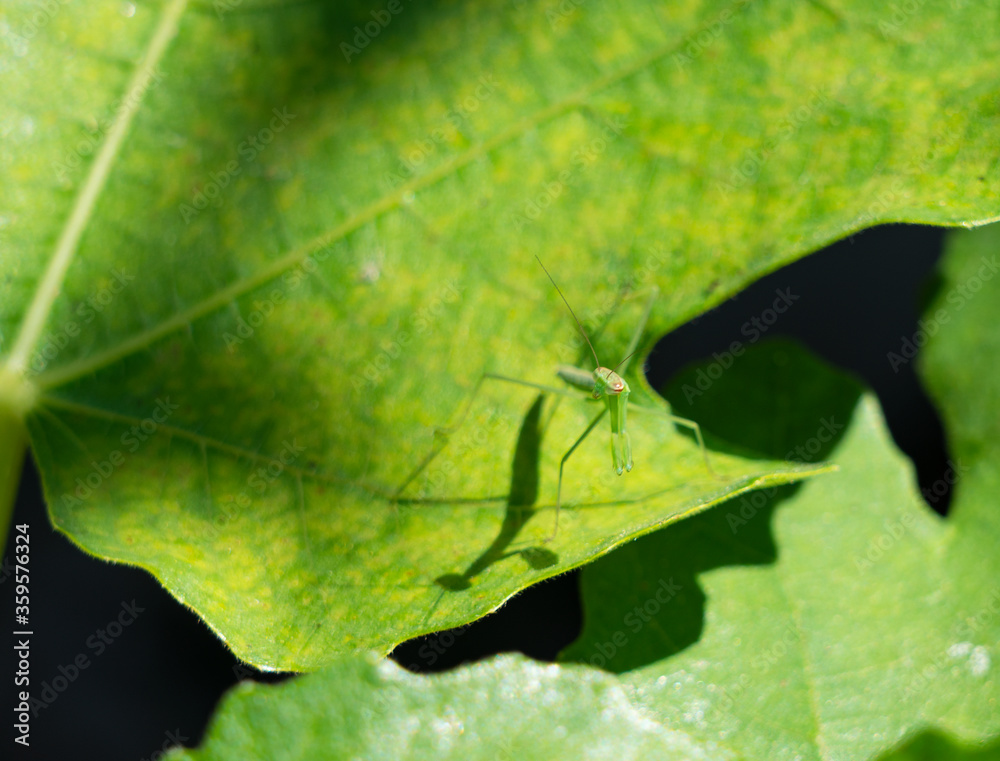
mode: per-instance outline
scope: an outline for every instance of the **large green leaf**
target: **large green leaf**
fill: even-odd
[[[1000,249],[1000,226],[953,237],[940,295],[927,312],[941,323],[928,348],[926,370],[935,391],[963,392],[962,410],[943,404],[960,476],[952,515],[942,520],[920,499],[911,467],[893,446],[872,396],[787,341],[756,346],[710,391],[719,406],[748,392],[757,400],[734,426],[749,426],[757,414],[757,432],[746,446],[828,451],[842,467],[837,473],[713,510],[641,539],[583,570],[586,628],[565,657],[622,673],[617,677],[572,663],[545,667],[504,657],[439,676],[418,678],[352,659],[278,687],[244,685],[223,702],[202,748],[173,758],[311,757],[333,750],[366,758],[528,758],[631,757],[641,748],[650,758],[861,759],[951,759],[996,758],[998,744],[983,749],[982,742],[1000,735],[1000,682],[995,678],[1000,641],[996,493],[983,488],[997,473],[996,433],[981,436],[997,426],[1000,348],[990,336],[1000,315],[997,279],[974,292],[978,270]],[[976,353],[975,368],[968,369],[960,358]],[[711,424],[724,427],[729,419],[722,411]],[[278,727],[297,724],[292,738]]]
[[[529,584],[591,560],[623,542],[754,487],[784,483],[822,469],[742,457],[724,441],[712,441],[720,482],[706,473],[693,442],[654,416],[632,416],[637,469],[620,480],[611,473],[605,431],[591,437],[570,462],[561,531],[550,545],[556,463],[593,413],[582,401],[536,408],[533,390],[491,381],[471,400],[476,381],[487,369],[547,384],[557,362],[587,361],[563,306],[533,261],[539,252],[598,339],[597,348],[607,365],[620,360],[651,285],[661,288],[640,346],[740,289],[755,277],[844,234],[884,219],[967,225],[997,217],[1000,207],[995,70],[997,5],[924,4],[903,18],[869,5],[607,4],[584,7],[441,3],[373,8],[366,3],[272,5],[98,2],[52,6],[52,14],[25,0],[5,4],[1,88],[5,99],[0,216],[5,224],[0,284],[2,495],[12,491],[23,413],[55,525],[90,553],[146,567],[249,661],[265,667],[307,669],[358,647],[385,651],[407,637],[480,617]],[[433,462],[410,481],[413,470],[445,441],[435,429],[457,419],[468,402],[470,415]],[[40,397],[20,382],[24,368]]]
[[[672,759],[727,761],[735,757],[724,750],[706,755],[704,743],[656,723],[632,705],[616,679],[600,672],[537,664],[520,657],[506,656],[431,680],[407,673],[390,661],[377,664],[358,656],[342,658],[325,670],[276,687],[244,683],[226,697],[202,747],[195,752],[175,750],[168,759],[247,759],[356,758],[371,761],[409,758],[517,760],[524,759],[660,759],[666,751]]]

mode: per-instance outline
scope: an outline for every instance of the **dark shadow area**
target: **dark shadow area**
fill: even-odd
[[[494,613],[469,625],[431,634],[407,642],[394,649],[391,658],[412,672],[427,673],[443,671],[502,652],[518,652],[542,661],[554,661],[559,652],[578,636],[582,623],[576,572],[549,579],[524,590]]]
[[[526,415],[520,429],[512,464],[509,496],[505,515],[498,535],[486,550],[461,574],[445,574],[435,580],[443,589],[453,592],[466,590],[471,586],[474,578],[494,563],[519,554],[532,568],[539,569],[552,566],[558,561],[558,555],[543,547],[535,547],[507,552],[508,548],[523,527],[535,514],[534,506],[538,497],[540,447],[541,435],[540,425],[544,396],[539,395]]]
[[[930,730],[922,733],[908,740],[898,748],[879,757],[879,761],[1000,761],[1000,741],[974,746],[957,743],[944,734],[936,730]]]
[[[706,598],[698,576],[719,567],[773,564],[777,556],[769,522],[776,507],[802,487],[798,484],[755,490],[640,539],[629,546],[629,558],[619,563],[614,554],[600,561],[600,571],[589,578],[588,595],[605,609],[602,619],[622,624],[616,631],[592,630],[581,652],[577,645],[572,651],[572,658],[616,674],[638,668],[682,651],[699,640],[704,624]],[[789,339],[766,339],[753,346],[700,396],[701,426],[745,456],[819,462],[833,454],[863,390],[854,378],[836,370]],[[695,381],[704,364],[689,367],[673,378],[666,390],[668,398],[684,403],[683,389]]]
[[[706,598],[698,579],[700,574],[724,566],[766,565],[775,562],[777,554],[769,526],[775,508],[799,489],[797,484],[754,492],[716,509],[709,510],[673,525],[670,529],[642,537],[630,547],[636,552],[663,559],[660,565],[634,570],[643,574],[627,580],[617,567],[604,588],[603,580],[593,580],[591,594],[604,599],[602,607],[621,597],[623,587],[636,590],[636,599],[621,600],[620,614],[610,617],[622,625],[615,631],[591,631],[580,652],[575,648],[567,662],[578,662],[614,673],[624,673],[680,652],[698,641],[703,629]],[[673,596],[664,601],[655,595],[663,583]],[[734,514],[740,522],[735,533],[731,527]],[[645,626],[655,620],[655,626]]]
[[[834,368],[804,351],[799,343],[785,338],[765,338],[750,347],[713,381],[706,373],[717,361],[689,365],[673,377],[663,392],[675,413],[698,421],[708,441],[721,440],[726,445],[716,447],[744,457],[810,463],[826,460],[837,436],[847,424],[861,393],[861,386],[845,377],[843,383],[831,384],[830,375]],[[680,432],[690,435],[683,427]]]
[[[934,289],[934,270],[941,253],[944,230],[928,227],[895,225],[873,228],[836,243],[767,276],[708,313],[670,333],[659,342],[646,368],[652,386],[662,388],[681,368],[701,359],[713,360],[705,369],[708,387],[715,381],[706,374],[726,373],[728,367],[744,360],[733,352],[734,343],[744,349],[767,337],[786,336],[794,338],[828,361],[857,375],[877,393],[895,443],[915,464],[919,486],[933,509],[946,515],[952,490],[940,496],[929,491],[932,485],[948,482],[949,459],[941,420],[915,372],[915,362],[904,357],[904,346],[918,334],[921,310]],[[714,414],[704,396],[692,392],[669,397],[678,414],[695,419],[709,432]],[[902,364],[889,355],[902,356]]]
[[[560,597],[567,614],[563,619],[564,625],[543,640],[530,641],[535,630],[531,623],[521,620],[524,614],[523,602],[515,607],[511,617],[506,606],[496,613],[470,625],[428,635],[403,644],[393,652],[392,658],[405,667],[416,672],[437,671],[480,659],[496,652],[519,650],[539,659],[550,660],[571,641],[579,629],[579,607],[575,600],[575,576],[564,577],[534,586],[518,597],[535,598],[535,604],[553,610],[561,606],[555,601]],[[462,592],[472,587],[475,577],[494,563],[517,555],[533,569],[548,568],[558,562],[558,555],[540,545],[512,551],[507,550],[522,528],[535,514],[533,507],[538,497],[541,424],[544,396],[539,395],[525,416],[519,434],[512,464],[510,494],[503,522],[497,536],[487,549],[462,573],[446,574],[435,581],[447,592]],[[511,619],[506,626],[497,627],[496,619]]]

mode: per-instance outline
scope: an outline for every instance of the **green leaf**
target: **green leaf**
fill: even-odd
[[[564,657],[620,672],[636,703],[664,724],[703,738],[723,738],[727,748],[747,758],[873,758],[923,727],[932,726],[968,744],[1000,735],[1000,684],[996,677],[1000,637],[1000,570],[995,549],[1000,538],[997,516],[1000,350],[995,330],[1000,314],[998,250],[1000,225],[975,232],[952,234],[938,294],[927,310],[919,333],[905,340],[928,346],[921,365],[945,418],[954,460],[945,480],[957,480],[950,516],[945,520],[932,513],[916,489],[911,465],[890,442],[874,399],[863,394],[851,423],[828,456],[840,469],[826,478],[753,496],[632,544],[583,570],[586,628]],[[773,365],[774,402],[762,398],[748,408],[760,416],[759,425],[786,438],[780,446],[810,445],[801,437],[810,427],[785,423],[789,410],[819,433],[823,419],[836,420],[847,393],[858,393],[852,381],[828,375],[826,396],[816,385],[816,362],[787,345],[773,344],[757,348],[697,403],[714,406],[739,397]],[[729,424],[721,413],[704,427],[723,434],[726,424],[752,430],[752,420]],[[668,596],[656,583],[663,578],[674,594]],[[932,501],[940,491],[934,483],[926,494]]]
[[[620,360],[651,285],[660,287],[638,358],[663,332],[706,310],[760,275],[845,234],[885,219],[972,225],[1000,212],[995,68],[997,7],[930,5],[900,19],[866,5],[616,4],[576,8],[400,4],[396,13],[358,3],[272,5],[91,2],[44,9],[23,0],[5,4],[1,83],[6,105],[0,196],[4,256],[0,273],[0,351],[9,382],[0,383],[0,434],[19,429],[23,371],[39,391],[26,425],[55,526],[90,553],[147,568],[247,660],[269,668],[310,669],[345,651],[390,648],[407,637],[479,618],[528,585],[587,562],[633,538],[752,488],[787,483],[823,469],[743,457],[724,441],[710,441],[721,483],[707,475],[692,441],[653,416],[632,415],[637,469],[620,479],[611,474],[605,431],[591,437],[569,462],[560,533],[550,545],[557,462],[593,413],[583,402],[536,403],[534,391],[490,381],[470,397],[484,370],[551,384],[556,363],[587,360],[563,306],[533,261],[539,253],[595,336],[604,363]],[[409,478],[444,439],[436,429],[457,420],[468,403],[469,415],[428,468]],[[0,496],[9,493],[21,446],[5,444]]]
[[[564,659],[593,663],[541,666],[506,656],[429,678],[401,673],[396,666],[346,658],[331,668],[280,686],[242,685],[224,701],[200,750],[175,752],[175,759],[302,757],[328,752],[367,758],[601,758],[614,757],[786,759],[992,759],[1000,745],[981,745],[1000,734],[996,661],[1000,630],[1000,590],[996,585],[995,497],[976,488],[996,471],[995,434],[981,439],[984,449],[972,450],[966,433],[955,433],[956,468],[962,472],[952,515],[946,520],[932,514],[915,490],[912,469],[891,443],[872,395],[787,341],[770,341],[754,347],[698,401],[712,407],[705,427],[755,432],[744,444],[765,451],[793,446],[831,454],[842,465],[838,473],[705,513],[624,547],[583,570],[587,626]],[[1000,225],[952,236],[939,294],[921,328],[933,333],[925,362],[934,390],[962,391],[973,420],[947,418],[950,430],[964,432],[974,420],[995,426],[998,347],[977,353],[977,367],[968,372],[958,359],[973,352],[1000,317],[999,281],[979,276],[1000,244]],[[726,410],[746,394],[755,403]]]
[[[666,750],[672,759],[714,759],[726,761],[735,757],[723,749],[707,756],[703,742],[694,742],[682,731],[665,728],[634,708],[615,678],[587,669],[538,664],[517,656],[504,656],[432,679],[415,676],[393,664],[355,656],[339,659],[322,671],[276,686],[243,683],[225,698],[202,746],[196,751],[173,750],[166,759],[266,759],[275,761],[311,757],[382,759],[484,759],[510,761],[517,759],[659,759]]]

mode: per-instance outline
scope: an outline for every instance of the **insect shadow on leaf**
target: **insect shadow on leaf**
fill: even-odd
[[[533,547],[507,552],[509,547],[520,531],[536,512],[534,506],[538,498],[541,431],[540,425],[544,394],[539,394],[525,416],[519,433],[512,463],[509,496],[503,522],[495,539],[469,566],[462,574],[444,574],[434,581],[447,591],[459,591],[469,588],[473,579],[491,565],[496,562],[518,554],[535,570],[552,566],[558,562],[558,555],[543,547]]]

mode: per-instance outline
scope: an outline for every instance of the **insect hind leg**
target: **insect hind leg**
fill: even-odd
[[[455,421],[447,426],[435,427],[433,436],[434,440],[431,450],[414,468],[399,487],[393,493],[392,501],[398,502],[406,490],[430,464],[448,444],[450,437],[462,427],[485,381],[492,380],[516,384],[548,393],[579,398],[579,394],[568,390],[544,385],[512,377],[491,373],[483,373],[477,381],[472,391]]]

